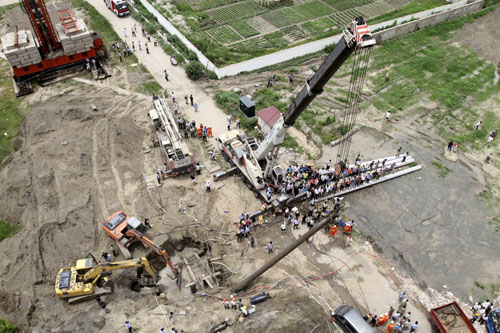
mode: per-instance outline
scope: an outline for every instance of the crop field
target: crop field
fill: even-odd
[[[178,13],[183,15],[187,23],[183,25],[177,24],[177,28],[213,61],[219,65],[224,65],[241,61],[265,54],[301,43],[331,36],[338,33],[349,24],[352,19],[362,14],[370,24],[370,19],[377,22],[386,17],[391,18],[401,12],[418,11],[446,4],[446,0],[243,0],[174,0]]]

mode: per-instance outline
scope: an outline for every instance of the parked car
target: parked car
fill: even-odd
[[[364,320],[362,316],[351,307],[347,305],[341,305],[333,311],[332,315],[334,322],[340,326],[345,332],[350,333],[375,333],[375,330]]]

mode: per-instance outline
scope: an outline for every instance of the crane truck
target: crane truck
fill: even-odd
[[[132,244],[138,241],[164,258],[174,274],[176,274],[176,272],[170,258],[165,250],[159,246],[152,240],[144,235],[147,229],[148,228],[134,216],[129,216],[122,211],[118,211],[108,218],[105,222],[103,226],[104,231],[115,241],[123,255],[127,258],[131,258],[131,255],[128,249]]]
[[[334,48],[313,76],[307,80],[304,86],[284,114],[283,113],[260,144],[254,137],[246,135],[239,130],[228,131],[217,138],[217,145],[223,156],[237,167],[250,188],[257,191],[266,200],[265,191],[266,181],[271,181],[276,184],[283,182],[284,172],[280,166],[275,165],[279,148],[283,142],[286,134],[287,128],[293,126],[296,120],[317,95],[321,94],[325,85],[356,49],[373,47],[376,43],[363,17],[358,17],[353,20],[348,28],[344,30],[342,36],[337,43]],[[280,198],[281,202],[288,198]]]
[[[171,176],[176,176],[181,174],[193,172],[195,169],[195,162],[194,157],[188,146],[179,133],[175,120],[165,98],[166,97],[154,95],[153,98],[155,109],[151,109],[148,113],[156,138],[155,144],[159,145],[161,150],[164,154],[167,167],[167,174]]]
[[[69,304],[73,304],[113,293],[113,284],[108,276],[112,271],[133,267],[137,267],[141,276],[144,269],[150,276],[152,281],[146,284],[149,286],[155,285],[157,281],[156,272],[146,258],[134,259],[124,261],[114,262],[99,263],[91,253],[87,258],[81,259],[77,261],[75,266],[63,268],[58,272],[55,283],[55,292],[60,298],[67,299]]]

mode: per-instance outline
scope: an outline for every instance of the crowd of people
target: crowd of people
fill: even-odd
[[[489,313],[493,310],[493,306],[492,302],[489,301],[489,299],[484,300],[486,301],[480,302],[476,302],[471,309],[472,311],[472,317],[469,319],[471,323],[475,323],[477,321],[480,325],[484,325],[486,323]]]
[[[407,310],[408,302],[408,298],[405,292],[401,292],[399,296],[399,305],[397,310],[391,306],[388,312],[384,314],[376,315],[368,314],[363,317],[372,327],[381,327],[386,325],[386,333],[400,333],[409,331],[411,333],[416,333],[420,325],[418,321],[412,322],[411,316],[411,312]]]
[[[362,163],[359,154],[353,167],[347,167],[341,172],[334,171],[331,166],[331,162],[324,168],[317,170],[308,165],[290,165],[285,171],[286,176],[282,184],[276,185],[269,182],[266,185],[266,196],[269,202],[273,192],[296,196],[302,192],[306,194],[308,200],[317,199],[321,197],[335,194],[339,194],[345,191],[370,182],[370,181],[377,180],[389,173],[393,172],[397,166],[396,162],[387,163],[387,159],[372,161],[369,163]],[[402,156],[402,162],[405,162],[408,152]]]

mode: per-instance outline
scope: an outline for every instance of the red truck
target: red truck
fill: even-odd
[[[125,16],[130,14],[130,10],[129,10],[127,2],[124,0],[104,0],[105,3],[107,7],[115,13],[115,15],[120,16]]]
[[[430,314],[434,322],[440,333],[477,333],[476,329],[473,326],[463,311],[460,307],[457,302],[453,302],[436,308],[431,309]]]

